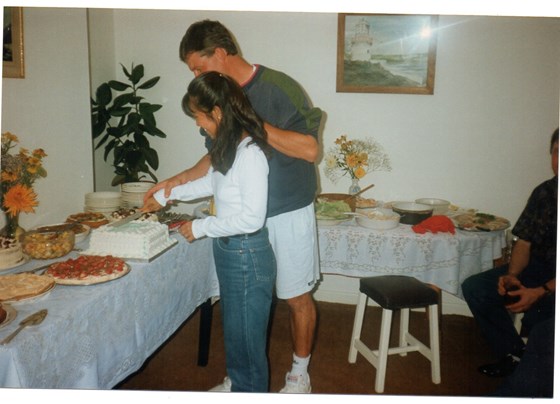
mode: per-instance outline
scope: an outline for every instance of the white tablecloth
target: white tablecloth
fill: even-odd
[[[89,286],[66,286],[58,285],[46,295],[34,300],[12,303],[18,314],[16,320],[0,330],[0,340],[16,329],[19,322],[28,315],[40,309],[47,308],[49,313],[44,322],[40,326],[26,328],[8,345],[0,346],[0,387],[109,389],[140,368],[144,361],[176,331],[179,326],[207,299],[219,294],[218,284],[213,263],[211,239],[202,239],[190,244],[181,237],[176,237],[179,241],[177,245],[150,263],[129,262],[132,270],[124,277],[107,283]],[[46,262],[34,260],[19,268],[15,272],[40,266]]]
[[[449,233],[436,233],[416,234],[409,225],[400,224],[396,229],[382,231],[372,230],[359,226],[352,220],[335,226],[318,226],[320,253],[321,273],[356,277],[391,275],[405,275],[412,276],[424,282],[432,284],[447,292],[461,297],[460,285],[464,279],[471,275],[493,267],[493,260],[501,257],[506,243],[504,231],[484,232],[469,232],[458,230],[454,235]]]

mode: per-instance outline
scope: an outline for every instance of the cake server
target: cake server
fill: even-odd
[[[10,335],[0,342],[0,345],[4,345],[9,343],[21,330],[27,326],[37,325],[43,322],[44,318],[46,317],[48,312],[47,309],[43,309],[27,317],[21,321],[18,328]]]
[[[107,225],[109,226],[118,227],[137,219],[138,219],[142,216],[144,212],[139,211],[127,217],[109,224]]]

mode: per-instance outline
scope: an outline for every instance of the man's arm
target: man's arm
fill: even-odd
[[[528,241],[522,239],[518,239],[515,243],[512,249],[512,253],[510,262],[508,270],[508,274],[517,277],[525,269],[529,262],[530,256],[531,243]]]
[[[518,239],[513,246],[507,274],[499,278],[498,285],[498,293],[505,296],[506,289],[513,286],[520,287],[521,283],[517,278],[527,266],[529,262],[531,243],[522,239]]]
[[[288,156],[301,159],[311,163],[315,163],[319,153],[319,148],[317,140],[311,135],[302,134],[294,131],[283,130],[266,123],[264,124],[268,137],[268,143],[274,148],[280,152]]]

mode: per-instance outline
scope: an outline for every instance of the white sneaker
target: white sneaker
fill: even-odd
[[[310,379],[308,374],[304,375],[292,375],[288,372],[286,375],[286,385],[280,391],[280,393],[301,393],[299,394],[307,393],[305,394],[311,393],[311,388]]]
[[[218,385],[209,390],[211,392],[231,392],[232,383],[230,378],[226,376],[221,384]]]

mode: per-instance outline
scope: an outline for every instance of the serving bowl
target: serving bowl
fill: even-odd
[[[412,202],[396,202],[392,204],[392,210],[400,215],[400,223],[414,225],[419,223],[428,218],[432,216],[434,208],[429,205]]]
[[[351,197],[353,196],[349,194],[339,193],[325,193],[323,194],[319,194],[316,199],[328,202],[345,201],[349,206],[352,212],[356,212],[356,199]]]
[[[22,244],[23,252],[34,259],[48,259],[61,257],[68,254],[73,249],[75,241],[75,236],[73,231],[69,230],[46,232],[41,232],[34,230],[25,233],[22,237]]]
[[[60,223],[56,224],[52,224],[38,227],[34,229],[38,232],[43,233],[62,231],[67,230],[71,230],[74,234],[74,244],[78,243],[82,241],[89,235],[90,231],[90,227],[84,224],[80,223]]]
[[[446,214],[450,206],[450,202],[446,200],[434,198],[420,198],[415,200],[416,203],[428,205],[433,207],[433,215],[441,215]]]
[[[355,217],[357,225],[367,228],[377,230],[387,230],[392,229],[397,227],[400,221],[400,215],[394,212],[390,209],[380,208],[374,208],[366,214],[357,214]]]

